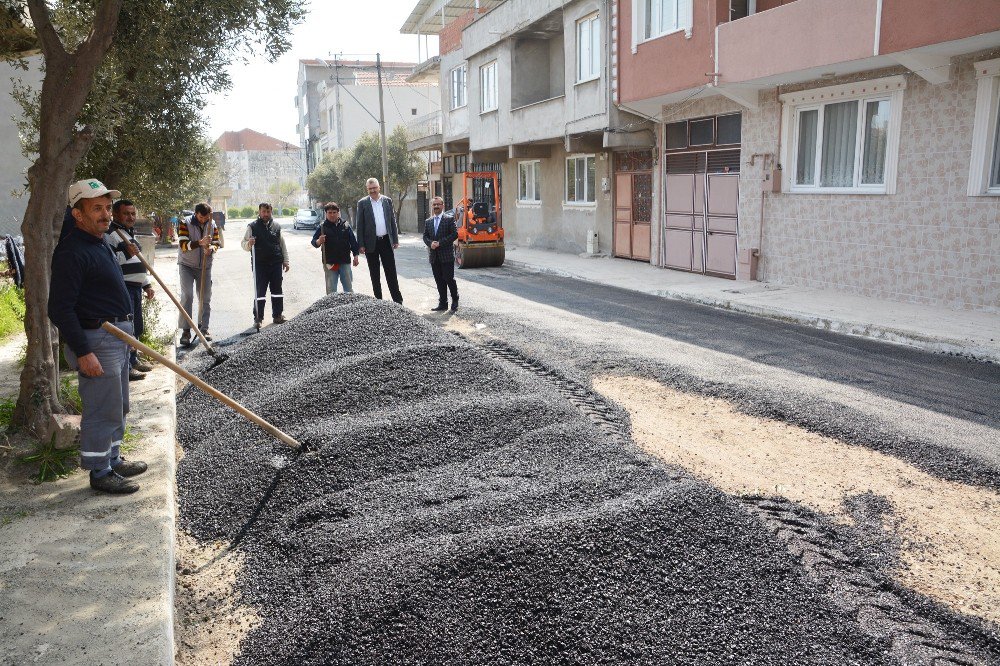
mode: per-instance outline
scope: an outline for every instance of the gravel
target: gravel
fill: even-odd
[[[188,365],[221,390],[312,447],[308,453],[293,452],[197,390],[178,399],[178,438],[186,454],[178,467],[179,524],[200,540],[226,540],[248,557],[237,582],[244,601],[256,607],[264,622],[242,641],[238,664],[531,663],[827,664],[893,664],[887,642],[869,637],[855,619],[840,612],[758,518],[732,499],[675,469],[665,467],[607,437],[549,385],[488,355],[397,305],[360,296],[330,295],[290,321],[228,347],[229,361],[209,370],[210,358],[191,358]]]

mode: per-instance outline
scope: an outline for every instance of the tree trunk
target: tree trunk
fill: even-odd
[[[52,329],[46,313],[50,282],[50,264],[66,202],[66,193],[77,165],[85,154],[93,139],[91,127],[77,128],[79,115],[93,87],[95,73],[111,45],[116,28],[122,0],[102,0],[95,15],[94,29],[73,54],[67,52],[52,24],[48,6],[44,0],[28,0],[30,14],[41,44],[46,64],[40,99],[38,157],[28,171],[30,196],[21,228],[25,247],[25,330],[27,337],[26,363],[20,378],[20,390],[11,425],[26,429],[32,436],[41,437],[47,433],[51,416],[64,410],[59,400]]]

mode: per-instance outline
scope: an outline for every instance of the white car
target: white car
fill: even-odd
[[[295,214],[293,222],[293,230],[306,229],[314,229],[319,226],[321,218],[318,211],[310,209],[300,209]]]

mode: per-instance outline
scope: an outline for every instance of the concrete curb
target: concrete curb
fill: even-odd
[[[901,345],[937,353],[957,355],[980,361],[1000,363],[1000,350],[982,346],[970,340],[921,334],[917,332],[870,323],[827,317],[819,315],[746,303],[733,299],[690,293],[679,290],[667,289],[661,290],[629,289],[635,291],[673,300],[683,301],[784,322],[794,323],[831,332]],[[540,273],[552,274],[598,284],[609,284],[604,280],[563,270],[540,266],[521,260],[507,258],[504,263]]]

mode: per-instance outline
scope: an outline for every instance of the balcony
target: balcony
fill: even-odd
[[[442,143],[442,120],[440,111],[435,111],[413,119],[406,124],[407,140],[407,148],[410,152],[424,150],[440,150]]]
[[[873,57],[876,51],[876,30],[879,4],[877,0],[797,0],[797,1],[718,26],[718,59],[719,85],[755,82],[770,84],[788,83],[795,79],[819,78],[829,70],[841,75],[851,68],[848,63],[860,63]]]

